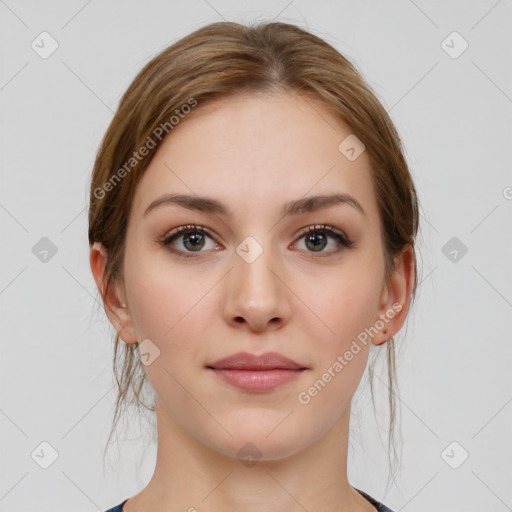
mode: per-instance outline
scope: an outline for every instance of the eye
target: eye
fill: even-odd
[[[159,242],[161,245],[166,247],[173,253],[179,256],[186,257],[194,257],[194,253],[206,252],[201,249],[219,249],[221,246],[215,242],[208,230],[200,226],[192,225],[178,227],[167,234]],[[350,240],[344,233],[329,225],[314,225],[301,230],[299,240],[304,239],[306,251],[311,253],[320,253],[312,257],[325,257],[349,248],[353,246],[354,242]],[[329,244],[329,240],[334,240],[334,249],[329,251],[323,251]],[[174,244],[181,239],[180,243],[181,249],[178,249]],[[211,240],[210,247],[208,247],[207,239]]]
[[[323,253],[318,256],[313,257],[325,257],[349,248],[353,246],[354,242],[349,239],[344,233],[329,225],[314,225],[316,226],[311,226],[301,231],[300,240],[304,239],[305,245],[308,252]],[[334,240],[334,249],[330,251],[322,251],[328,244],[329,239]]]
[[[193,257],[193,254],[187,254],[187,252],[191,253],[206,252],[201,250],[205,247],[208,249],[206,241],[206,237],[213,241],[213,240],[209,233],[206,229],[199,226],[191,225],[186,226],[181,226],[168,233],[160,242],[161,245],[167,247],[172,252],[180,256],[187,257]],[[182,239],[180,244],[186,251],[176,249],[172,244],[179,239]],[[218,244],[214,243],[212,248],[220,247]]]

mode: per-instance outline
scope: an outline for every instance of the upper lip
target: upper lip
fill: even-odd
[[[219,369],[250,370],[271,370],[276,369],[301,370],[306,368],[295,361],[280,354],[275,352],[268,352],[260,355],[256,355],[245,352],[239,352],[219,360],[207,365],[208,368]]]

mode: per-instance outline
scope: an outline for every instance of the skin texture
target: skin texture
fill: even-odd
[[[125,512],[189,510],[261,512],[324,511],[372,511],[376,509],[349,485],[346,469],[350,402],[365,369],[370,344],[360,344],[362,349],[306,406],[297,401],[298,393],[308,389],[350,346],[352,341],[397,302],[403,307],[370,342],[381,345],[403,326],[414,278],[410,251],[404,251],[396,261],[396,270],[389,284],[384,282],[384,261],[379,216],[366,153],[350,162],[337,147],[351,131],[314,98],[289,92],[238,96],[198,106],[162,143],[137,187],[128,223],[123,278],[104,301],[109,318],[126,344],[149,339],[161,353],[145,370],[157,396],[158,450],[156,468],[149,485],[125,503]],[[239,350],[257,354],[275,350],[309,368],[296,379],[267,393],[251,393],[229,386],[204,366]],[[364,207],[365,215],[346,203],[320,210],[282,218],[279,211],[286,201],[335,192],[351,194]],[[232,218],[167,204],[142,215],[150,203],[166,192],[213,197],[233,211]],[[213,234],[197,252],[178,235],[172,246],[193,257],[180,257],[157,242],[176,227],[191,224],[205,227]],[[354,245],[344,249],[329,235],[326,246],[315,252],[300,229],[324,223],[343,231]],[[91,269],[101,292],[107,252],[95,242],[90,253]],[[264,248],[258,259],[248,264],[235,250],[250,235]],[[237,452],[250,441],[263,454],[255,465],[248,467],[239,460]]]

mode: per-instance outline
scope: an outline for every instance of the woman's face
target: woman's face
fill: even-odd
[[[348,417],[350,401],[366,365],[371,336],[364,335],[391,306],[384,282],[384,263],[378,211],[366,152],[350,152],[350,140],[338,148],[351,131],[310,97],[281,94],[242,96],[198,106],[164,140],[138,185],[131,210],[126,240],[123,297],[135,337],[125,342],[144,341],[145,371],[156,393],[161,415],[210,448],[234,456],[250,441],[268,460],[290,455],[311,445]],[[242,389],[222,379],[223,373],[207,368],[216,361],[241,351],[257,355],[274,351],[297,362],[303,370],[284,374],[295,377],[273,388]],[[304,202],[308,197],[340,194],[352,201]],[[194,226],[164,244],[176,227]],[[184,202],[160,201],[166,195],[188,196]],[[386,340],[390,334],[375,337],[374,344]],[[249,384],[257,373],[245,374]],[[345,238],[352,243],[348,247],[339,241]],[[333,234],[321,225],[332,226]],[[317,226],[311,234],[304,229]]]

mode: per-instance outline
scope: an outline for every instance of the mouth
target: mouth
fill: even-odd
[[[226,383],[243,390],[253,392],[268,392],[297,378],[308,368],[287,357],[277,353],[267,353],[260,355],[255,355],[247,353],[238,353],[205,366]]]

